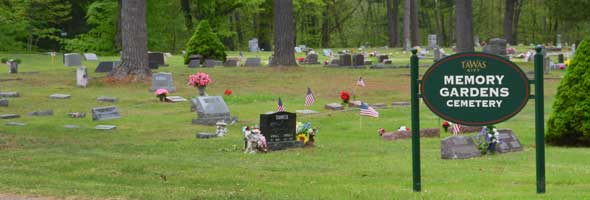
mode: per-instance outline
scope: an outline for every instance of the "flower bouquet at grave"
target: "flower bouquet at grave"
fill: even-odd
[[[348,92],[344,91],[343,90],[340,94],[340,99],[342,100],[342,104],[345,106],[348,105],[350,98],[350,94]]]
[[[202,72],[196,72],[198,73],[189,76],[188,84],[194,87],[197,87],[200,96],[205,96],[205,87],[212,81],[210,77],[211,76],[206,73]]]
[[[442,123],[442,127],[446,134],[447,131],[448,133],[448,128],[450,125],[451,124],[447,121],[445,121]]]
[[[166,97],[169,92],[167,89],[159,88],[161,89],[157,89],[155,92],[156,97],[158,97],[162,102],[165,101]]]
[[[475,141],[477,141],[480,150],[482,154],[491,154],[495,153],[496,146],[498,142],[499,133],[495,126],[491,125],[490,126],[486,126],[482,128]]]
[[[297,122],[296,129],[296,139],[297,141],[301,141],[303,142],[305,146],[314,146],[315,142],[315,138],[314,138],[317,133],[318,129],[316,128],[312,128],[311,123],[309,122],[301,123],[303,122]]]

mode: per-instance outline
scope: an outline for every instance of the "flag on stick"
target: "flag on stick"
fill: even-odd
[[[369,106],[366,103],[362,102],[360,108],[360,115],[363,116],[368,116],[377,118],[379,117],[379,113],[373,108]]]
[[[279,97],[277,109],[278,112],[284,112],[286,110],[284,105],[283,104],[283,103],[280,97]]]
[[[315,101],[315,99],[312,93],[310,88],[308,86],[307,91],[307,93],[305,99],[305,107],[308,107],[312,105]]]

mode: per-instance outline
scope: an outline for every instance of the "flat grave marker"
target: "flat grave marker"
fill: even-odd
[[[96,107],[91,109],[92,117],[93,121],[104,120],[117,119],[121,118],[117,107],[115,106],[108,106],[104,107]]]

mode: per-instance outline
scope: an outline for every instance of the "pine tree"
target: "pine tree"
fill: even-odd
[[[553,113],[550,115],[548,123],[547,142],[554,145],[565,146],[590,146],[590,54],[590,45],[587,40],[583,40],[580,44],[576,51],[574,58],[568,67],[567,72],[561,81],[557,92],[553,106]]]
[[[213,33],[209,24],[208,20],[202,20],[199,24],[196,30],[193,35],[190,39],[186,44],[185,64],[189,64],[189,57],[192,55],[201,55],[205,59],[215,59],[225,61],[226,57],[225,48],[223,44],[215,33]]]

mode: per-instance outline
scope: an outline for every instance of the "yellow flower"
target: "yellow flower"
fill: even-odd
[[[296,140],[299,141],[303,141],[305,145],[308,141],[308,137],[304,134],[299,134],[298,136],[297,134]]]
[[[569,66],[571,61],[572,60],[568,59],[563,63],[567,66]]]

